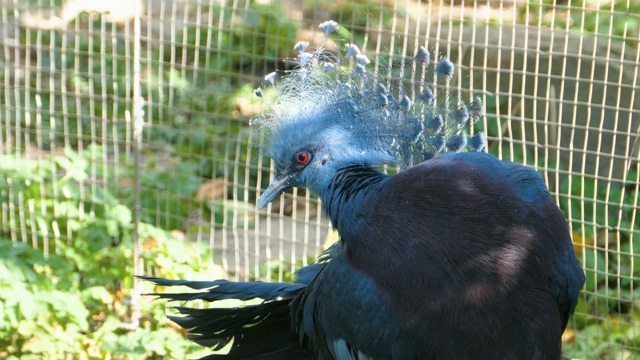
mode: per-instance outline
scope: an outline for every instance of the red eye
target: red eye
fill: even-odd
[[[309,160],[309,154],[306,152],[301,152],[296,156],[296,160],[299,164],[303,165],[307,163]]]

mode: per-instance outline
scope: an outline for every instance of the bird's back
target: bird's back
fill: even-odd
[[[308,334],[322,339],[316,346],[342,344],[339,339],[352,339],[344,345],[375,357],[414,358],[560,358],[560,339],[569,315],[573,310],[584,276],[573,252],[566,222],[538,174],[533,170],[480,153],[448,153],[384,179],[371,195],[363,197],[347,211],[349,218],[339,229],[344,243],[344,253],[334,259],[309,287],[295,306],[306,309],[299,318]]]

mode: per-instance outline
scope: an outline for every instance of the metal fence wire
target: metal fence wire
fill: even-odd
[[[289,66],[283,60],[294,57],[293,45],[302,40],[319,41],[318,23],[331,19],[342,25],[344,41],[356,43],[370,56],[410,55],[421,44],[448,57],[457,65],[456,85],[483,99],[487,114],[475,127],[488,135],[489,153],[535,167],[543,176],[572,227],[574,246],[588,276],[577,311],[565,335],[565,356],[576,358],[640,358],[640,263],[640,214],[638,210],[640,157],[640,0],[443,0],[428,2],[413,0],[299,1],[153,0],[3,0],[0,5],[0,170],[0,237],[53,253],[77,231],[70,218],[105,210],[105,203],[130,208],[137,224],[149,224],[171,232],[176,237],[204,245],[206,255],[219,269],[217,276],[239,279],[285,280],[292,270],[312,259],[333,236],[316,197],[303,190],[294,190],[262,212],[255,211],[256,196],[267,186],[272,165],[251,146],[250,118],[260,107],[252,92],[269,72]],[[79,184],[76,188],[30,186],[31,182],[57,184],[71,179]],[[6,175],[19,168],[33,173],[23,182]],[[62,207],[47,199],[75,199],[74,206]],[[46,193],[47,189],[63,189],[58,193]]]

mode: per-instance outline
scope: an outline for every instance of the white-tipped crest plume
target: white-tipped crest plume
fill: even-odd
[[[300,42],[293,48],[298,52],[295,69],[290,71],[276,85],[276,73],[269,74],[264,78],[276,91],[276,101],[268,103],[266,110],[251,121],[260,134],[260,145],[268,154],[272,137],[285,136],[277,131],[295,124],[320,130],[330,127],[340,127],[350,135],[352,144],[363,151],[379,152],[395,158],[402,167],[411,166],[446,151],[481,151],[486,143],[483,134],[467,137],[468,128],[483,114],[483,106],[479,98],[465,105],[450,90],[448,83],[454,74],[454,65],[445,57],[432,56],[423,46],[419,48],[414,57],[390,61],[387,65],[374,66],[366,55],[362,54],[355,44],[346,44],[343,56],[339,50],[337,56],[328,51],[321,45],[311,50],[308,42]],[[319,25],[327,38],[339,25],[332,20]],[[265,99],[263,91],[258,88],[256,95]]]

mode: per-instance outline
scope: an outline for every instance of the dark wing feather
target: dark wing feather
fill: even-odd
[[[233,344],[228,354],[223,357],[227,359],[236,359],[309,358],[311,353],[299,343],[296,333],[292,332],[289,305],[290,301],[304,289],[305,285],[252,282],[242,282],[236,283],[220,280],[209,282],[195,282],[148,278],[144,278],[159,285],[168,286],[184,285],[196,289],[209,289],[205,292],[191,293],[158,293],[150,294],[172,301],[186,301],[199,299],[207,301],[214,301],[227,299],[248,300],[257,298],[264,299],[263,303],[232,308],[215,308],[197,309],[185,307],[177,307],[180,316],[170,316],[170,319],[188,331],[188,338],[203,346],[211,347],[215,351],[223,348],[233,340]],[[210,355],[203,359],[215,359],[220,355]]]
[[[391,358],[396,353],[409,351],[401,335],[399,325],[385,305],[373,281],[366,275],[350,265],[342,248],[345,244],[341,242],[334,245],[332,259],[308,286],[301,295],[291,302],[292,317],[295,329],[299,334],[301,342],[310,348],[317,359],[346,359]]]
[[[176,308],[181,316],[170,316],[170,319],[189,331],[188,338],[202,346],[211,347],[214,351],[219,350],[226,346],[229,342],[233,343],[227,355],[211,355],[203,359],[214,359],[218,357],[228,359],[258,359],[291,358],[301,359],[310,358],[310,352],[300,345],[296,335],[292,332],[288,305],[289,301],[276,301],[230,309],[226,308],[197,309],[180,307]]]
[[[220,350],[233,341],[230,351],[225,355],[210,355],[202,359],[269,359],[280,358],[303,359],[311,357],[311,353],[299,343],[297,334],[293,332],[289,305],[292,299],[297,298],[339,251],[339,246],[334,245],[321,254],[312,265],[301,268],[296,274],[296,282],[292,284],[256,282],[231,282],[226,280],[204,281],[172,280],[153,277],[139,277],[161,286],[185,286],[195,290],[207,290],[199,292],[173,293],[157,293],[147,294],[172,301],[204,300],[210,302],[229,299],[245,301],[253,299],[264,299],[262,303],[231,308],[212,308],[200,309],[185,307],[176,307],[179,316],[169,316],[170,319],[188,331],[188,338],[203,346],[210,347],[215,351]]]
[[[199,300],[214,301],[228,299],[233,299],[245,301],[257,298],[268,300],[272,300],[278,298],[283,298],[290,299],[296,296],[304,286],[300,284],[267,283],[263,282],[231,282],[226,280],[206,281],[171,280],[152,277],[140,277],[161,286],[186,286],[190,288],[199,290],[208,289],[208,292],[190,293],[154,293],[146,294],[173,301],[187,301],[201,299]]]
[[[569,317],[573,314],[577,304],[580,291],[585,282],[585,275],[576,257],[572,246],[565,246],[564,252],[562,250],[554,260],[554,270],[549,280],[550,288],[555,297],[562,319],[561,330],[564,331],[568,323]]]
[[[509,177],[512,189],[522,202],[522,208],[528,208],[540,215],[531,217],[541,219],[546,223],[542,224],[534,221],[528,224],[532,227],[538,225],[542,239],[540,239],[545,246],[542,250],[551,255],[551,265],[544,269],[550,275],[548,281],[548,290],[555,299],[561,318],[560,330],[564,331],[567,325],[569,317],[574,312],[580,291],[585,282],[585,275],[575,254],[568,224],[559,208],[553,202],[547,188],[539,174],[528,168],[509,162],[503,162],[503,167]],[[522,215],[529,216],[528,212]]]

